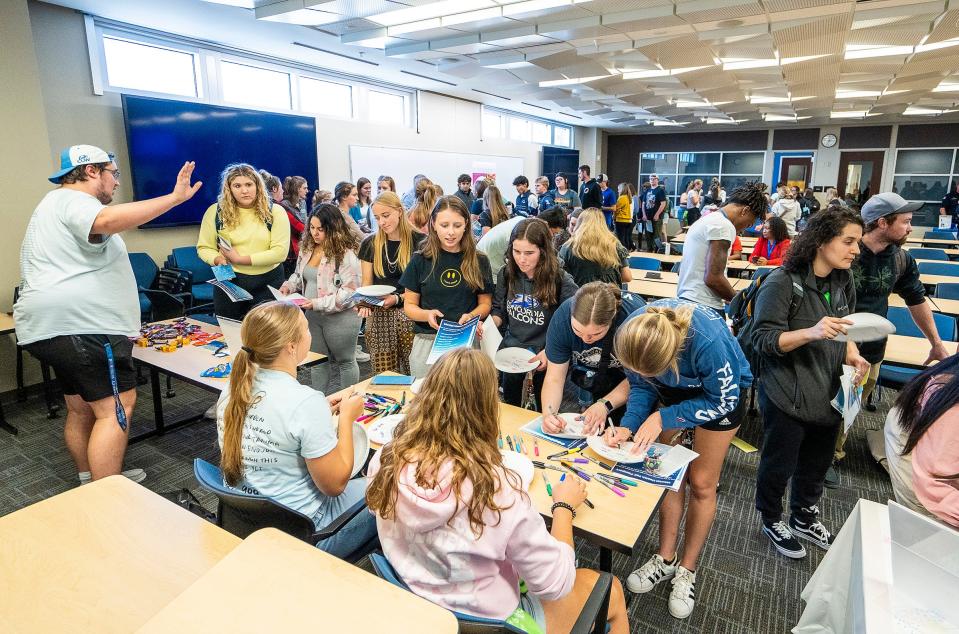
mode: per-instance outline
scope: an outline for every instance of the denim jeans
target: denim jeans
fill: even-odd
[[[376,524],[373,514],[364,509],[333,536],[316,544],[318,548],[341,559],[347,557],[358,549],[376,535]],[[344,491],[338,496],[327,500],[323,505],[319,519],[313,518],[320,530],[329,524],[356,503],[365,497],[366,483],[366,478],[357,478],[349,481]]]

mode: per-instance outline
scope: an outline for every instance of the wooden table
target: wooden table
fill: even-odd
[[[164,421],[162,398],[159,375],[163,373],[210,392],[218,394],[229,385],[229,378],[212,378],[200,376],[203,371],[214,366],[230,362],[233,357],[215,357],[209,349],[188,344],[173,352],[162,352],[152,347],[133,346],[133,360],[149,368],[153,403],[155,429],[131,438],[131,442],[136,442],[149,437],[162,435],[168,431],[202,419],[202,414],[169,424]],[[311,352],[301,366],[305,367],[326,361],[326,356]],[[220,333],[220,327],[188,318],[187,323],[201,326],[204,331],[212,333]],[[158,323],[170,323],[176,320],[166,320]]]
[[[113,476],[68,491],[0,518],[0,632],[131,632],[142,625],[241,543],[238,538],[122,476]]]
[[[932,346],[926,338],[895,335],[889,335],[887,343],[883,362],[911,368],[925,369],[924,363]],[[943,345],[951,355],[957,353],[957,342],[944,341]]]
[[[635,251],[629,254],[632,257],[644,257],[658,260],[663,264],[673,264],[681,261],[682,256],[678,254],[662,254],[656,253]]]
[[[573,523],[574,534],[600,547],[600,570],[611,571],[612,550],[631,556],[635,555],[642,535],[665,494],[665,489],[642,483],[628,492],[626,498],[620,498],[599,484],[587,483],[588,498],[596,505],[592,510],[584,505],[577,509],[577,516]],[[521,427],[538,417],[540,413],[500,403],[500,427],[503,434],[516,435]],[[541,476],[537,473],[529,491],[533,504],[549,524],[551,520],[551,497],[547,495]],[[415,397],[410,390],[399,386],[370,386],[368,380],[338,393],[344,395],[353,390],[372,392],[400,399],[405,392],[407,403]],[[537,439],[541,459],[550,454],[562,450],[562,447],[541,439]],[[581,470],[592,473],[600,469],[591,463],[587,465],[577,465]],[[532,459],[534,437],[524,434],[524,439],[528,438],[528,450]],[[554,483],[561,474],[552,470],[548,475]],[[587,449],[587,454],[597,459],[606,460]],[[378,445],[371,443],[373,449],[379,449]]]
[[[15,325],[13,315],[6,313],[0,313],[0,335],[11,334],[15,332]]]
[[[677,297],[678,285],[672,282],[641,279],[635,279],[628,283],[627,287],[629,291],[644,297],[669,298],[673,298]],[[726,278],[736,291],[746,287],[752,281],[744,278]]]
[[[752,250],[759,238],[750,236],[739,236],[740,242],[744,249],[748,248]],[[680,234],[669,239],[671,242],[684,243],[687,234]]]
[[[228,632],[289,632],[317,630],[327,632],[455,633],[459,630],[456,618],[447,610],[275,529],[263,529],[252,534],[208,572],[177,597],[137,632],[145,634]]]
[[[959,239],[928,238],[924,237],[913,237],[909,236],[906,241],[907,243],[924,244],[949,245],[959,245]]]
[[[662,271],[658,272],[639,269],[631,269],[633,280],[638,281],[655,281],[673,284],[678,284],[679,274],[671,271]],[[727,277],[727,281],[735,288],[737,284],[743,283],[744,278],[731,278]],[[659,278],[650,277],[648,273],[658,274]]]
[[[943,248],[942,251],[948,256],[959,256],[959,248],[953,248],[951,249],[947,248]],[[901,248],[908,250],[911,248],[920,248],[919,244],[908,243]]]
[[[959,300],[936,298],[927,296],[926,300],[930,305],[930,310],[955,317],[959,317]],[[907,307],[905,301],[897,294],[894,293],[889,296],[888,302],[889,306],[903,307]]]

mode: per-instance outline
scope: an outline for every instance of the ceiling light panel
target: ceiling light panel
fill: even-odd
[[[390,11],[369,16],[366,19],[388,27],[402,24],[415,22],[483,9],[495,7],[496,3],[492,0],[441,0],[429,4]]]

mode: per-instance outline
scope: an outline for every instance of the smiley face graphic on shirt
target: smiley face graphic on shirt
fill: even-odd
[[[447,288],[455,288],[461,283],[462,276],[459,270],[451,268],[443,271],[440,276],[440,283]]]

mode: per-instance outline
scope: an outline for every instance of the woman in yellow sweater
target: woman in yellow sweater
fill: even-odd
[[[635,225],[633,218],[632,207],[632,200],[635,194],[633,187],[630,183],[621,183],[618,188],[619,197],[615,206],[615,224],[617,236],[622,245],[629,251],[633,251],[632,236]]]
[[[253,167],[247,164],[227,165],[221,176],[222,189],[217,201],[207,209],[202,220],[197,247],[199,257],[209,265],[231,264],[237,276],[231,281],[254,296],[252,300],[233,302],[219,289],[214,289],[214,311],[218,315],[241,320],[252,307],[261,302],[273,299],[268,287],[280,288],[284,280],[282,263],[286,258],[290,242],[290,225],[285,211],[281,206],[270,204],[262,178]]]

